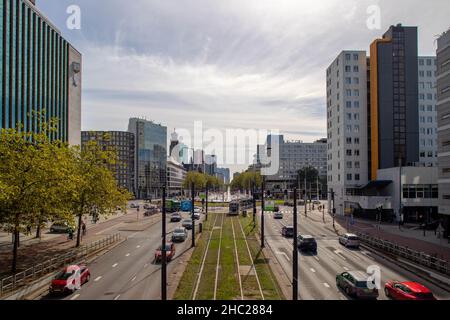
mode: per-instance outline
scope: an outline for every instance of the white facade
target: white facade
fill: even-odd
[[[82,56],[76,49],[69,45],[69,74],[70,78],[68,82],[69,92],[68,121],[68,143],[71,145],[81,145],[81,120],[82,82]]]
[[[327,158],[328,186],[329,192],[334,191],[336,208],[343,204],[347,189],[357,188],[368,184],[368,130],[367,99],[367,59],[365,51],[343,51],[333,62],[327,70],[327,132],[328,144]]]
[[[437,105],[436,72],[437,68],[436,61],[436,57],[419,57],[418,61],[419,79],[419,131],[419,136],[420,164],[424,166],[437,166],[437,151],[438,147],[437,134]]]
[[[167,186],[168,190],[167,191],[169,196],[181,195],[183,191],[183,184],[186,177],[187,173],[182,164],[178,163],[173,157],[169,157],[167,161]]]

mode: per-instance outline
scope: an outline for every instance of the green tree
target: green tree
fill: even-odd
[[[71,165],[73,169],[70,179],[70,183],[72,187],[67,199],[71,206],[71,210],[77,219],[77,248],[81,243],[81,229],[83,216],[93,214],[97,216],[107,216],[113,214],[119,207],[125,211],[127,202],[132,197],[130,193],[118,186],[113,173],[110,169],[117,163],[117,155],[115,151],[106,149],[106,151],[94,141],[89,141],[83,148],[73,147],[72,150],[74,160]]]

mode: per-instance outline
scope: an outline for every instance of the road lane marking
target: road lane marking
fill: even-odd
[[[97,277],[94,281],[94,282],[98,282],[102,277],[103,276],[101,276]]]
[[[345,271],[349,271],[349,268],[348,268],[344,266],[343,268]]]
[[[135,275],[131,280],[131,282],[135,281],[137,277]]]
[[[311,272],[315,273],[316,272],[314,268],[310,268]]]
[[[128,253],[127,252],[126,257],[129,257],[130,255],[130,253]]]
[[[316,256],[313,257],[318,261],[320,261],[320,259]]]
[[[112,265],[112,269],[113,268],[117,267],[118,263],[116,263]]]
[[[279,251],[275,253],[278,255],[282,255],[289,261],[291,261],[288,255],[284,252]]]
[[[75,294],[74,296],[70,298],[70,300],[74,300],[78,298],[80,295],[81,294]]]
[[[330,288],[330,285],[327,283],[323,283],[323,284],[326,288]]]
[[[114,298],[114,300],[118,300],[120,296],[120,294],[118,295]]]
[[[142,246],[138,245],[137,244],[136,248],[140,248]]]

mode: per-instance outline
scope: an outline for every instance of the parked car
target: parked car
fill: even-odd
[[[368,281],[369,275],[362,271],[348,271],[343,273],[336,276],[336,283],[337,287],[343,290],[348,296],[353,297],[359,299],[377,299],[379,295],[378,288],[369,288]]]
[[[275,219],[279,219],[277,220],[282,219],[283,219],[283,214],[280,212],[276,212],[273,214],[273,218]]]
[[[183,242],[187,239],[188,233],[186,228],[182,227],[183,228],[177,228],[173,231],[172,236],[172,242]]]
[[[316,205],[320,205],[322,203],[318,200],[316,200],[312,202],[314,203],[312,204]]]
[[[391,281],[386,283],[384,289],[386,297],[390,298],[394,300],[436,300],[433,294],[429,289],[422,285],[418,283],[414,282],[405,282]]]
[[[298,238],[298,248],[302,251],[314,252],[315,254],[317,251],[317,243],[315,239],[315,238],[310,235],[299,235]]]
[[[294,237],[294,227],[292,226],[284,226],[282,229],[282,236],[287,238],[291,238]]]
[[[186,219],[182,221],[182,226],[187,229],[190,230],[192,229],[192,219]]]
[[[139,204],[131,203],[130,206],[131,209],[136,209],[140,208]]]
[[[175,246],[172,242],[171,244],[166,244],[165,250],[166,252],[166,258],[168,262],[172,260],[175,255]],[[155,253],[155,262],[160,262],[162,258],[162,246],[159,246]]]
[[[56,222],[51,225],[50,230],[51,233],[66,233],[69,231],[70,227],[68,223],[66,222]]]
[[[195,220],[200,220],[201,216],[201,213],[199,212],[194,212],[193,216]]]
[[[84,265],[73,265],[65,267],[62,271],[57,274],[51,282],[49,289],[50,294],[70,294],[74,292],[80,288],[80,286],[86,283],[90,280],[90,272],[88,268]]]
[[[344,234],[339,237],[339,243],[347,247],[359,248],[360,244],[360,241],[358,236],[354,234],[348,233]]]
[[[180,213],[174,213],[171,215],[170,222],[180,222],[182,219],[182,215],[181,217]]]

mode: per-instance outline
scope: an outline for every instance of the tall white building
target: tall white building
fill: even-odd
[[[420,164],[426,166],[437,166],[437,151],[438,147],[437,136],[437,105],[436,72],[437,70],[436,57],[418,57],[419,83],[419,131],[420,129],[419,138]]]
[[[330,192],[334,192],[335,208],[342,211],[346,194],[352,193],[352,190],[360,188],[368,183],[368,130],[367,97],[367,59],[365,51],[343,51],[333,62],[327,70],[327,123],[328,141],[327,154],[328,188]]]

